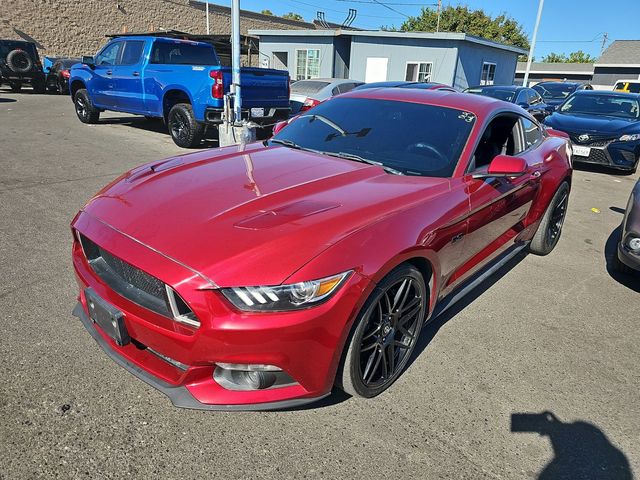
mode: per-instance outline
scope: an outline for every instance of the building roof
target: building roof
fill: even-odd
[[[595,67],[610,66],[640,67],[640,40],[616,40],[606,49],[598,60]]]
[[[397,31],[365,30],[357,31],[341,29],[325,29],[323,30],[249,30],[249,34],[260,37],[277,36],[302,37],[323,36],[337,37],[341,36],[364,37],[401,38],[437,40],[446,40],[465,41],[513,52],[519,54],[526,54],[527,51],[518,47],[507,45],[482,38],[469,35],[465,33],[447,32],[411,32]]]
[[[594,73],[594,64],[590,63],[556,63],[534,62],[531,65],[530,73],[543,74],[580,74],[589,75]],[[517,62],[516,73],[524,73],[528,62]]]

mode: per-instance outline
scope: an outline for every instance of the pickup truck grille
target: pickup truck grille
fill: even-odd
[[[80,241],[89,264],[97,276],[113,290],[120,295],[141,306],[161,315],[192,326],[199,326],[199,322],[193,312],[176,292],[160,280],[110,253],[82,234],[78,234]]]

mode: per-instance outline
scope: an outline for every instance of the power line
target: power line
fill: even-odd
[[[404,17],[409,18],[409,16],[403,13],[378,0],[373,0],[375,3],[388,9],[389,10],[404,16]]]
[[[309,3],[298,0],[286,0],[289,2],[304,5],[325,11],[329,11],[345,15],[347,12],[346,11],[333,9],[322,6]],[[358,17],[368,17],[373,18],[388,19],[390,15],[374,15],[362,14],[358,13]],[[404,17],[408,17],[408,16],[400,12],[397,12]]]
[[[386,5],[403,6],[413,6],[417,7],[428,6],[435,6],[438,4],[432,3],[433,4],[417,3],[391,2],[385,2]],[[374,4],[379,3],[374,0],[334,0],[337,1],[351,3],[370,4]]]

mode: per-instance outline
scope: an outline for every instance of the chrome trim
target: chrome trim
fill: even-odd
[[[175,298],[176,293],[174,289],[165,283],[165,289],[168,301],[173,319],[177,322],[185,324],[194,327],[198,328],[201,324],[199,320],[195,320],[185,315],[180,314],[177,305]],[[182,300],[186,304],[187,303]]]

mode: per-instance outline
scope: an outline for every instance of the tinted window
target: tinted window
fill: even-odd
[[[95,60],[96,65],[115,65],[121,48],[122,42],[116,42],[110,44],[106,46],[102,52],[98,54]]]
[[[576,90],[576,86],[574,84],[558,83],[545,83],[543,84],[538,84],[532,87],[544,100],[563,100]]]
[[[316,93],[331,84],[329,82],[317,81],[310,81],[302,80],[294,83],[291,87],[291,94],[310,95]]]
[[[528,92],[528,103],[531,105],[535,105],[539,103],[541,103],[542,99],[541,98],[535,90],[531,89],[530,89],[526,92]]]
[[[156,41],[152,49],[150,63],[157,64],[188,65],[219,65],[219,61],[213,47],[209,45],[182,42],[180,41],[170,42],[162,41]]]
[[[135,65],[140,61],[144,47],[144,41],[126,41],[124,47],[120,63],[122,65]]]
[[[527,91],[525,90],[521,90],[518,95],[516,99],[515,103],[520,104],[528,103],[528,98]]]
[[[524,148],[525,150],[531,147],[539,142],[542,137],[542,133],[538,125],[531,121],[525,118],[520,119],[522,127],[524,136]]]
[[[640,106],[635,96],[624,94],[615,95],[617,94],[606,95],[589,93],[585,94],[582,93],[573,95],[564,103],[560,109],[560,113],[569,114],[584,114],[608,116],[632,119],[636,119],[640,118]]]
[[[479,87],[475,88],[471,88],[466,91],[469,93],[477,94],[490,97],[509,102],[512,102],[515,94],[515,90],[506,88],[505,89],[499,88],[486,88]]]
[[[406,174],[439,177],[451,177],[477,117],[470,113],[455,109],[415,103],[370,99],[338,97],[319,105],[306,115],[302,115],[274,137],[272,141],[290,141],[304,148],[326,153],[355,155],[377,162]]]

